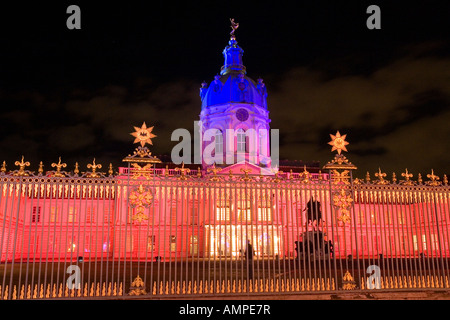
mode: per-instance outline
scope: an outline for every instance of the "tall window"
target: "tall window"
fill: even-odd
[[[216,134],[215,135],[215,154],[223,154],[223,135],[222,131],[218,130]]]
[[[360,209],[358,212],[359,222],[360,226],[361,225],[365,224],[365,220],[364,211]]]
[[[270,207],[258,207],[258,219],[259,221],[268,222],[272,221],[272,208]]]
[[[41,207],[37,207],[35,205],[32,209],[32,222],[35,223],[39,223],[40,221],[40,217]]]
[[[272,202],[270,199],[270,195],[268,194],[263,193],[261,198],[259,198],[257,202],[258,210],[258,221],[267,222],[273,221],[272,220],[272,210],[273,210],[272,206]]]
[[[86,212],[86,223],[90,223],[95,221],[93,219],[94,217],[95,211],[95,207],[92,207],[88,206]]]
[[[76,207],[69,207],[68,217],[68,221],[69,223],[73,223],[76,222],[76,214],[77,212]]]
[[[55,223],[58,222],[58,214],[59,208],[57,207],[51,207],[50,216],[50,221],[51,223]]]
[[[155,250],[155,244],[156,240],[155,235],[150,235],[152,236],[148,236],[148,243],[147,245],[148,251],[152,251]]]
[[[259,132],[259,154],[264,156],[268,156],[268,152],[267,147],[268,143],[267,138],[267,131],[263,129],[260,129]]]
[[[176,226],[177,224],[177,203],[175,202],[169,204],[170,206],[170,223],[172,226]]]
[[[238,220],[241,222],[249,222],[252,220],[251,209],[251,203],[248,195],[242,194],[240,199],[238,199],[237,207],[238,211]]]
[[[105,223],[109,223],[112,222],[111,209],[112,208],[106,207],[105,207],[103,211],[104,211],[104,221]]]
[[[219,200],[216,207],[216,219],[219,221],[226,221],[230,220],[230,201],[228,200]]]
[[[236,136],[237,138],[237,152],[245,152],[246,150],[246,138],[245,131],[242,129],[238,129]]]
[[[400,210],[397,214],[398,222],[399,225],[405,224],[405,217],[404,212]]]
[[[169,238],[170,251],[172,252],[176,252],[176,236],[172,235]]]

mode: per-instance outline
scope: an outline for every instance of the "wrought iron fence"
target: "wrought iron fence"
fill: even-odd
[[[326,174],[310,174],[306,170],[301,174],[278,173],[273,176],[250,175],[245,169],[242,174],[218,174],[214,169],[210,172],[143,168],[138,166],[125,168],[115,175],[110,167],[109,175],[96,172],[95,161],[90,172],[80,174],[78,167],[70,174],[57,167],[56,171],[44,173],[41,166],[37,174],[21,169],[0,174],[0,299],[26,299],[144,295],[148,297],[167,297],[181,295],[196,295],[298,293],[316,291],[449,288],[449,202],[450,190],[446,177],[441,184],[433,172],[428,182],[412,181],[407,172],[403,180],[387,181],[380,171],[376,181],[353,179],[351,173],[330,168]]]

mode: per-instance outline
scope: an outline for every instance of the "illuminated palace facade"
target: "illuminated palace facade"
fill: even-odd
[[[127,165],[116,171],[111,167],[101,173],[102,166],[94,162],[82,173],[77,164],[71,172],[63,171],[67,164],[60,162],[52,164],[53,171],[44,171],[42,162],[35,173],[26,169],[30,164],[23,159],[16,162],[17,169],[8,171],[4,162],[0,174],[0,254],[2,262],[32,259],[36,260],[109,259],[155,260],[170,261],[193,258],[216,259],[240,259],[248,241],[253,245],[256,257],[263,259],[299,258],[308,243],[312,245],[312,252],[319,256],[331,255],[322,244],[332,241],[334,257],[418,257],[422,255],[447,257],[449,252],[449,188],[445,175],[441,180],[433,172],[422,179],[406,172],[389,180],[381,170],[372,179],[368,173],[365,180],[354,179],[352,175],[356,167],[340,153],[346,149],[345,135],[334,134],[330,143],[337,152],[334,158],[322,167],[315,163],[281,163],[273,170],[269,138],[270,122],[265,84],[261,78],[255,81],[248,77],[242,60],[243,50],[238,45],[233,33],[228,45],[223,52],[225,61],[220,73],[210,84],[203,83],[200,89],[202,134],[213,131],[211,142],[202,143],[202,151],[214,147],[199,165],[165,163],[153,156],[145,146],[153,137],[152,128],[136,127],[135,137],[140,146],[124,160]],[[322,215],[316,219],[308,219],[308,202]],[[320,231],[322,237],[319,242],[309,243]],[[233,135],[226,134],[227,129],[233,129]],[[253,129],[256,136],[246,134]]]

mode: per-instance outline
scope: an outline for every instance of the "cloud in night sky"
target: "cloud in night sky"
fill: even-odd
[[[272,90],[269,100],[271,109],[272,126],[279,126],[283,137],[283,144],[280,151],[281,157],[303,159],[314,159],[326,161],[327,133],[334,133],[337,129],[343,134],[347,133],[350,143],[348,157],[363,170],[375,171],[380,167],[391,172],[401,170],[405,168],[427,172],[433,167],[449,173],[450,167],[449,143],[450,131],[450,59],[433,56],[424,56],[421,49],[417,54],[412,53],[389,63],[368,75],[345,75],[329,78],[323,71],[304,68],[298,68],[283,75],[280,82],[276,84],[276,90]],[[292,109],[297,110],[294,117]]]
[[[435,54],[443,44],[424,43],[367,73],[341,72],[330,73],[327,69],[333,62],[327,61],[327,67],[320,68],[320,63],[312,67],[296,67],[284,72],[268,74],[263,77],[268,88],[268,101],[272,128],[281,129],[280,158],[294,160],[319,160],[322,165],[332,158],[328,144],[330,134],[340,130],[341,134],[348,134],[348,158],[359,167],[357,176],[363,176],[366,171],[375,172],[379,167],[390,174],[395,170],[398,176],[406,167],[412,172],[426,174],[433,168],[437,174],[450,173],[450,107],[450,58]],[[26,159],[32,161],[32,170],[36,170],[38,161],[44,161],[47,169],[61,155],[71,168],[76,161],[86,165],[94,157],[105,166],[111,161],[115,167],[121,165],[121,159],[134,149],[130,132],[144,121],[150,126],[155,126],[152,151],[154,155],[168,154],[176,143],[170,141],[171,132],[179,127],[193,131],[193,122],[199,119],[200,107],[199,82],[184,78],[160,83],[151,78],[140,78],[130,85],[110,85],[99,89],[71,88],[67,93],[55,92],[39,93],[29,90],[0,93],[6,111],[0,114],[5,133],[0,140],[1,154],[11,170],[14,161],[24,154]],[[251,78],[256,79],[252,62],[244,60]],[[209,83],[220,65],[208,75],[203,75]]]

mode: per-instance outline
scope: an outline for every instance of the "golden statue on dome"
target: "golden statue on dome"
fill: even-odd
[[[232,31],[230,32],[231,38],[231,40],[236,40],[235,36],[234,34],[237,29],[238,29],[239,25],[239,23],[235,23],[233,18],[230,18],[231,25]]]

